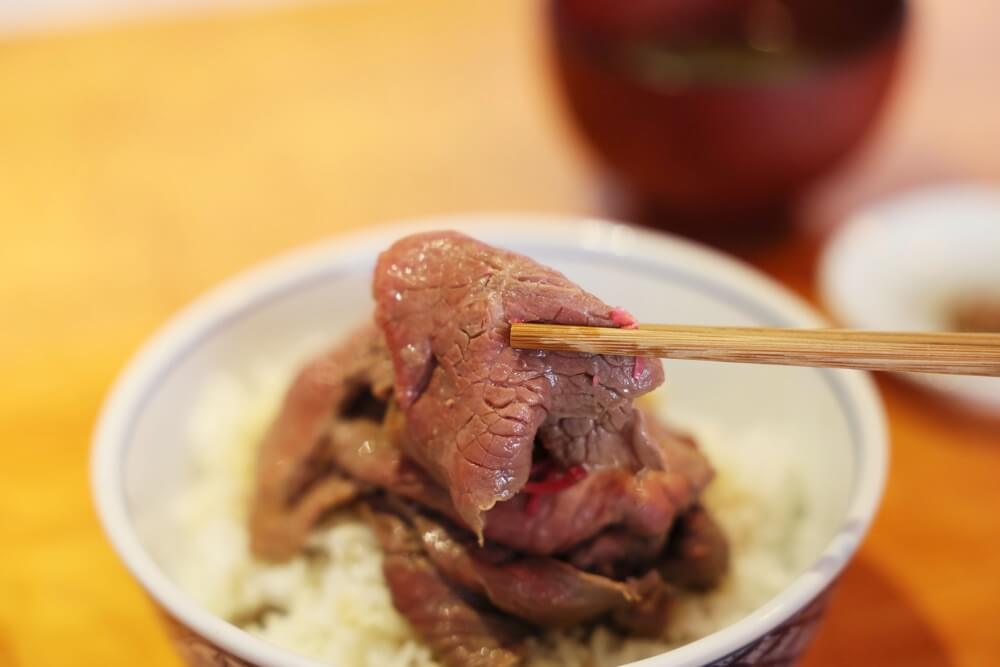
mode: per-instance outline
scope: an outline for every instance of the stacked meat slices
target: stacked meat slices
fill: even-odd
[[[521,321],[628,327],[632,319],[575,286],[562,275],[515,254],[496,249],[457,233],[432,233],[404,238],[381,255],[375,272],[376,324],[307,366],[296,379],[262,447],[252,517],[252,547],[259,556],[279,560],[298,553],[312,527],[330,510],[350,502],[360,502],[385,551],[385,573],[395,604],[444,663],[455,666],[519,664],[522,642],[533,627],[564,627],[604,619],[633,634],[659,635],[664,629],[675,588],[713,586],[728,564],[726,542],[698,499],[714,473],[691,440],[671,432],[632,404],[663,381],[659,362],[627,357],[518,351],[508,345],[510,323]]]

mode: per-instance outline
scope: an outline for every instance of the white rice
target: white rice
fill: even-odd
[[[289,378],[288,368],[271,364],[252,368],[242,377],[219,377],[207,385],[189,429],[193,463],[188,487],[170,510],[183,542],[182,557],[164,565],[180,587],[213,613],[231,620],[247,619],[263,607],[279,608],[243,626],[250,632],[274,644],[339,667],[430,667],[438,665],[393,606],[381,570],[381,553],[371,531],[354,515],[345,511],[310,537],[310,553],[278,565],[255,560],[248,550],[246,518],[257,444],[265,427],[273,417]],[[658,654],[735,622],[774,596],[818,553],[823,537],[805,519],[812,509],[798,470],[782,453],[789,450],[769,432],[723,433],[715,426],[686,422],[719,472],[704,498],[732,542],[732,567],[722,584],[709,594],[687,595],[680,601],[662,641],[627,639],[603,627],[585,637],[579,632],[553,632],[533,642],[529,667],[610,667]]]

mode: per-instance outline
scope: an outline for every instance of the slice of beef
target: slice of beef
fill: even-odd
[[[490,601],[503,611],[541,627],[567,628],[602,617],[607,613],[639,603],[642,596],[631,581],[617,582],[607,578],[584,572],[562,561],[551,558],[529,558],[518,559],[502,565],[477,564],[477,573]]]
[[[355,481],[336,475],[325,475],[309,488],[307,492],[290,504],[280,501],[272,505],[259,501],[255,503],[252,515],[251,550],[257,556],[268,560],[281,561],[291,558],[299,552],[313,527],[331,510],[349,503],[360,495],[361,489]]]
[[[699,504],[690,510],[677,521],[672,533],[659,570],[666,580],[679,586],[697,590],[706,590],[714,587],[728,570],[730,555],[728,542],[721,528],[707,510]]]
[[[654,415],[642,410],[636,410],[633,426],[633,446],[643,466],[651,469],[673,472],[688,477],[700,492],[714,476],[714,470],[691,436],[668,427]]]
[[[376,323],[309,364],[295,380],[261,448],[251,523],[251,548],[260,556],[281,560],[299,551],[310,529],[330,510],[363,496],[362,507],[385,553],[384,571],[395,605],[447,667],[512,667],[522,662],[523,642],[532,627],[564,627],[607,619],[629,634],[661,637],[677,587],[704,588],[716,582],[728,564],[727,542],[698,499],[714,473],[692,439],[672,431],[633,405],[633,400],[663,382],[660,362],[627,357],[512,350],[508,343],[510,322],[524,321],[629,327],[632,318],[574,286],[562,275],[521,256],[491,248],[459,234],[445,232],[405,238],[380,256],[375,275]]]
[[[403,450],[449,490],[458,513],[471,529],[481,536],[483,512],[515,496],[528,479],[536,431],[547,419],[590,418],[611,412],[662,383],[662,369],[658,361],[638,362],[633,358],[513,350],[508,343],[510,322],[520,321],[609,326],[623,323],[619,312],[573,284],[561,274],[520,255],[493,248],[452,231],[414,235],[401,240],[379,256],[374,279],[377,323],[384,333],[393,360],[396,398],[406,413],[407,427]],[[574,448],[562,442],[560,448],[569,452]],[[614,429],[613,418],[602,422]]]
[[[688,508],[712,476],[707,467],[703,477],[693,479],[678,472],[645,469],[636,474],[618,467],[592,471],[584,480],[560,493],[533,498],[521,493],[509,501],[497,504],[487,515],[484,536],[494,541],[534,555],[564,554],[610,527],[619,527],[639,537],[654,537],[666,535],[676,516]]]
[[[509,501],[499,503],[486,514],[485,536],[492,540],[537,555],[563,554],[607,530],[614,528],[643,542],[664,539],[677,515],[691,507],[714,476],[714,471],[691,438],[669,429],[652,416],[630,406],[627,442],[640,468],[634,473],[630,467],[593,469],[582,481],[556,494],[532,498],[521,493]],[[615,563],[601,564],[612,570]],[[590,566],[598,567],[593,558],[592,552]]]
[[[539,440],[545,443],[545,447],[559,463],[566,467],[577,465],[620,467],[636,470],[642,467],[641,456],[644,452],[635,451],[633,442],[634,418],[635,409],[630,404],[622,403],[596,415],[549,417],[539,428]]]
[[[614,579],[622,579],[646,572],[658,563],[666,542],[667,534],[649,535],[636,535],[621,527],[612,527],[600,533],[589,541],[575,548],[565,556],[567,562],[582,570]]]
[[[484,548],[448,529],[446,525],[416,513],[411,519],[424,544],[424,551],[443,575],[466,589],[483,595],[499,609],[541,627],[565,628],[596,619],[608,613],[641,602],[641,591],[633,581],[620,582],[584,572],[565,562],[550,558],[525,558],[513,555],[509,550],[488,546]]]
[[[486,595],[477,568],[476,560],[472,552],[477,551],[477,557],[487,563],[507,563],[515,557],[513,552],[507,549],[490,545],[476,546],[475,551],[469,547],[475,543],[469,534],[463,535],[438,519],[433,519],[418,512],[409,512],[409,518],[421,540],[424,552],[442,575],[448,580],[467,590]]]
[[[329,428],[326,446],[331,460],[338,470],[354,479],[392,492],[397,495],[414,500],[426,507],[453,518],[457,518],[449,493],[419,467],[404,457],[398,445],[405,422],[393,399],[389,399],[382,421],[334,419]]]
[[[363,490],[357,479],[349,478],[338,470],[330,448],[330,426],[333,419],[353,424],[362,429],[378,425],[381,413],[392,392],[392,372],[383,338],[374,327],[366,327],[350,337],[347,342],[307,364],[294,380],[286,395],[278,415],[265,437],[259,453],[255,491],[250,513],[251,548],[257,556],[278,561],[293,556],[302,546],[315,523],[330,510],[354,499]]]
[[[384,552],[383,568],[394,604],[443,664],[449,667],[515,667],[523,662],[523,641],[528,634],[527,629],[516,621],[490,610],[479,600],[446,581],[423,552],[422,544],[412,527],[392,513],[370,509],[367,517],[374,530]]]
[[[616,610],[612,619],[614,624],[621,630],[631,636],[660,639],[665,636],[672,606],[676,596],[675,590],[661,578],[657,572],[650,571],[640,579],[636,580],[634,584],[641,597],[638,603]]]

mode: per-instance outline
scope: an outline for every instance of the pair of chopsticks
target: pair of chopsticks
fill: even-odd
[[[517,323],[511,326],[510,343],[513,348],[730,362],[840,368],[881,371],[1000,376],[1000,333],[934,333],[878,332],[830,329],[796,329],[645,325],[633,329]]]

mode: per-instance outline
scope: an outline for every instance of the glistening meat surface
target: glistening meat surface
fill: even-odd
[[[443,524],[425,516],[413,516],[413,524],[420,535],[428,556],[442,573],[468,590],[486,596],[494,606],[514,616],[542,627],[569,627],[638,602],[642,596],[635,582],[618,582],[582,571],[565,562],[552,558],[525,557],[507,549],[479,548],[473,541],[457,536]]]
[[[660,363],[645,363],[637,374],[634,358],[518,351],[508,345],[510,323],[518,321],[613,326],[616,310],[573,284],[564,276],[525,257],[491,247],[454,232],[414,235],[399,241],[380,256],[375,271],[376,320],[383,331],[394,363],[396,397],[406,414],[408,427],[402,441],[403,450],[450,491],[457,513],[474,532],[481,535],[484,512],[515,495],[528,481],[536,433],[545,447],[547,432],[562,431],[552,444],[561,452],[571,452],[574,447],[565,442],[568,431],[560,426],[563,419],[587,419],[599,422],[613,435],[628,423],[604,417],[663,382]],[[548,420],[554,429],[538,430]]]
[[[656,637],[663,632],[677,588],[703,589],[714,585],[728,568],[728,547],[724,535],[699,501],[714,472],[692,439],[670,430],[632,402],[663,382],[660,362],[613,356],[517,351],[507,344],[512,321],[635,327],[635,320],[623,310],[608,306],[558,273],[522,256],[488,246],[451,231],[403,238],[380,256],[374,276],[375,324],[307,365],[292,384],[260,450],[256,489],[251,514],[251,547],[260,558],[285,560],[299,551],[312,528],[331,510],[353,502],[364,511],[385,553],[383,569],[395,606],[447,667],[512,667],[523,662],[526,637],[536,628],[558,628],[604,621],[627,633]]]
[[[480,599],[446,580],[423,552],[422,543],[413,528],[397,515],[381,508],[372,508],[366,513],[384,552],[383,568],[394,603],[433,650],[437,658],[450,667],[513,667],[521,663],[523,652],[522,642],[526,636],[525,627],[493,610]]]
[[[327,511],[356,497],[360,491],[357,481],[339,472],[334,465],[329,439],[331,420],[338,411],[349,422],[373,422],[381,419],[380,415],[367,415],[360,409],[354,414],[355,403],[370,397],[372,401],[384,401],[392,392],[392,377],[383,340],[372,327],[366,327],[349,338],[347,342],[312,360],[298,373],[285,397],[278,416],[265,436],[258,457],[256,487],[250,514],[251,548],[259,556],[274,560],[288,559],[300,549],[313,526]]]

